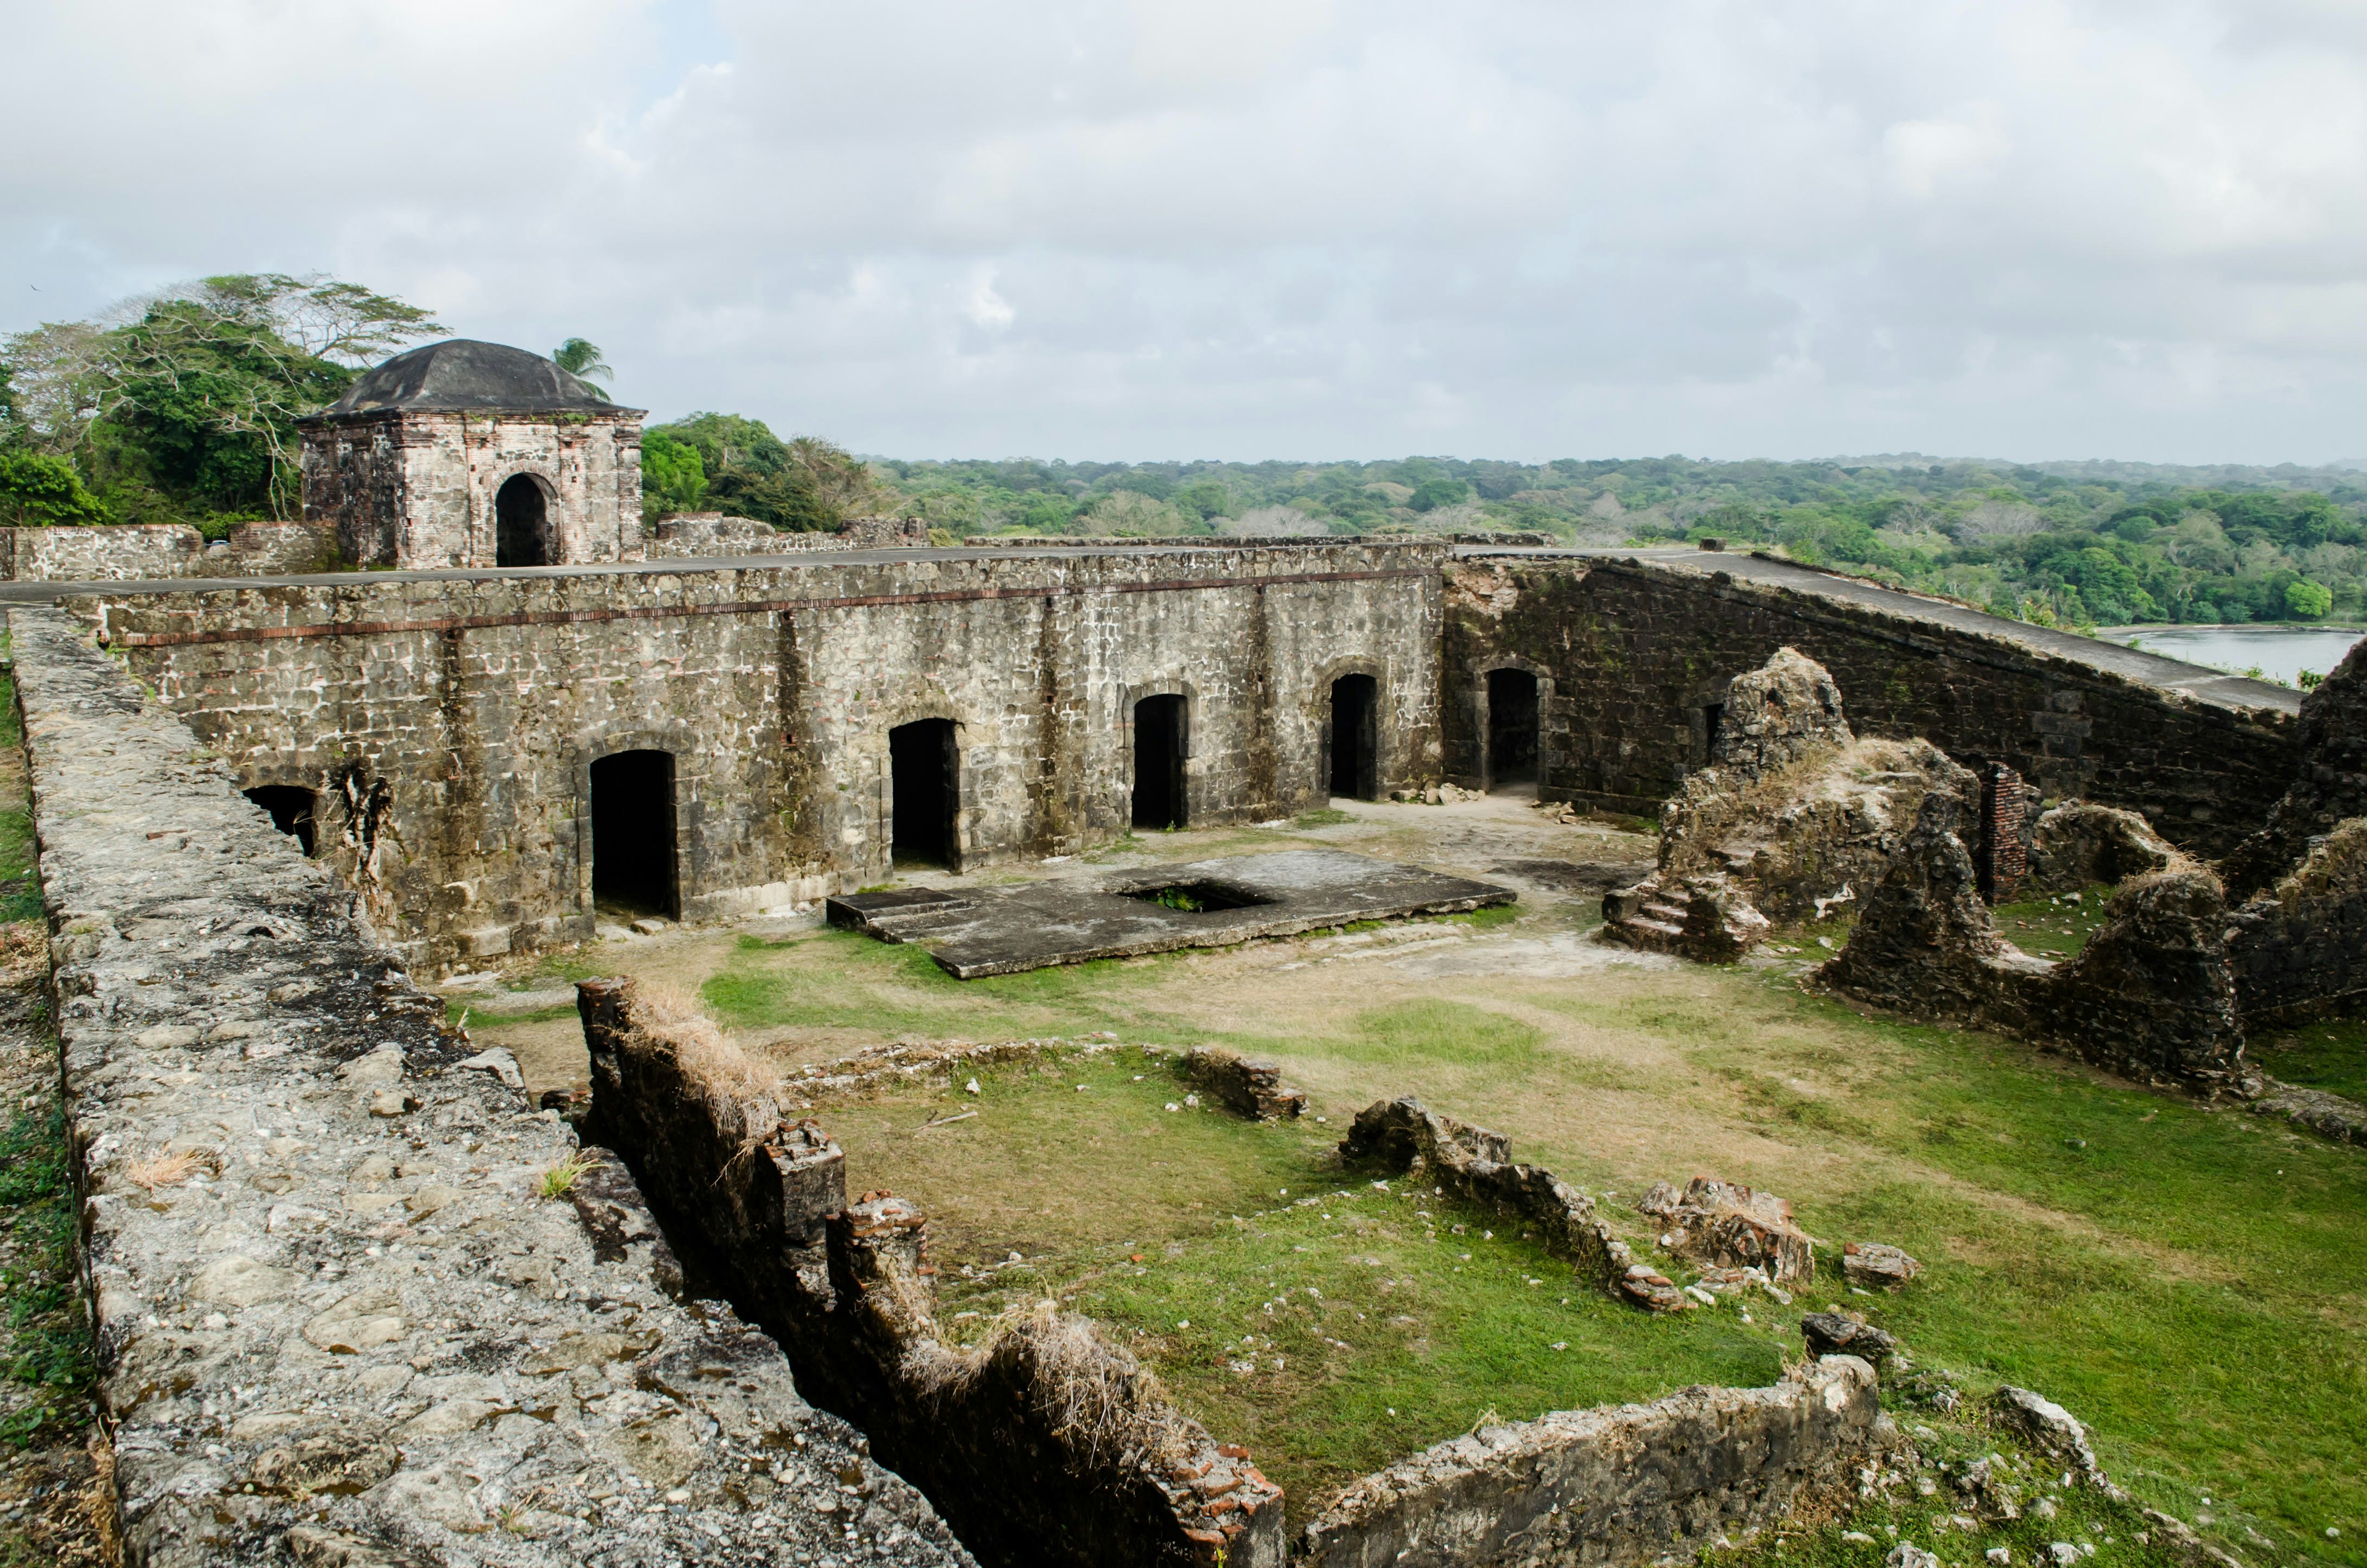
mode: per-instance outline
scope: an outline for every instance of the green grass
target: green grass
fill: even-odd
[[[2076,954],[2102,922],[2111,888],[2092,886],[2078,895],[1997,906],[1992,915],[1999,932],[2025,952],[2043,957],[2062,958]]]
[[[1764,1311],[1748,1325],[1732,1310],[1652,1320],[1614,1303],[1503,1218],[1453,1204],[1385,1172],[1343,1170],[1332,1152],[1342,1125],[1251,1125],[1208,1108],[1168,1111],[1186,1092],[1167,1064],[1128,1053],[980,1075],[981,1090],[825,1107],[819,1112],[850,1151],[849,1186],[894,1188],[931,1213],[944,1319],[956,1340],[975,1336],[1003,1307],[1050,1294],[1098,1319],[1155,1370],[1184,1406],[1224,1439],[1249,1442],[1261,1466],[1288,1490],[1295,1522],[1331,1487],[1470,1427],[1485,1416],[1519,1420],[1557,1408],[1656,1396],[1693,1382],[1765,1383],[1779,1374],[1785,1345]],[[955,1104],[981,1112],[972,1121],[921,1130],[927,1118]],[[1418,1021],[1401,1012],[1371,1021],[1383,1037],[1404,1032]],[[1017,1249],[1025,1265],[987,1269]]]
[[[2367,1210],[2367,1166],[2354,1151],[2262,1120],[2103,1079],[2013,1044],[1974,1033],[1854,1020],[1840,1007],[1798,998],[1793,1005],[1903,1048],[1906,1059],[1853,1097],[1888,1107],[1889,1116],[1860,1111],[1829,1141],[1837,1156],[1860,1145],[1909,1160],[1943,1179],[1901,1168],[1799,1198],[1803,1220],[1819,1235],[1887,1239],[1940,1266],[1895,1301],[1882,1301],[1877,1320],[1923,1353],[1976,1378],[2034,1386],[2090,1421],[2115,1477],[2170,1512],[2191,1517],[2205,1495],[2251,1511],[2281,1546],[2333,1561],[2360,1562],[2355,1533],[2330,1543],[2318,1533],[2330,1522],[2354,1532],[2367,1504],[2357,1456],[2367,1451],[2367,1261],[2358,1247],[2358,1216]],[[1703,1044],[1696,1056],[1766,1077],[1831,1071],[1822,1054],[1765,1032]],[[1761,1100],[1744,1114],[1780,1136],[1811,1138],[1824,1131]]]
[[[2353,1019],[2328,1021],[2256,1036],[2248,1042],[2247,1055],[2267,1073],[2282,1081],[2367,1101],[2367,1021]]]
[[[0,1374],[30,1393],[0,1420],[0,1442],[20,1450],[86,1426],[94,1370],[80,1296],[74,1288],[74,1210],[68,1183],[65,1120],[52,1093],[37,1111],[17,1114],[0,1134],[0,1218],[17,1244],[14,1256],[0,1270],[0,1298],[6,1301],[5,1348],[0,1348]]]
[[[1358,820],[1353,813],[1329,807],[1300,813],[1292,825],[1296,828],[1304,829],[1342,825]]]

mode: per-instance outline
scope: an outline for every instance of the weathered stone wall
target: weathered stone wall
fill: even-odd
[[[2226,948],[2227,909],[2217,878],[2191,863],[2131,879],[2112,894],[2104,922],[2073,958],[2057,963],[2024,953],[2000,937],[1979,894],[1973,859],[1955,832],[1964,807],[1954,795],[1936,792],[1925,797],[1915,823],[1885,876],[1867,897],[1846,947],[1818,972],[1818,983],[1914,1017],[1952,1019],[2002,1030],[2062,1048],[2095,1065],[2145,1081],[2174,1084],[2205,1095],[2254,1092],[2259,1076],[2246,1061],[2234,973]]]
[[[764,522],[716,513],[672,514],[656,522],[646,545],[648,558],[708,558],[825,550],[908,547],[927,545],[927,525],[919,520],[874,517],[851,519],[837,531],[781,531]]]
[[[923,1215],[907,1201],[881,1191],[847,1201],[844,1153],[814,1122],[787,1120],[787,1089],[720,1039],[705,1019],[668,1016],[640,1002],[628,980],[578,986],[594,1089],[586,1132],[623,1151],[641,1175],[669,1230],[694,1266],[711,1270],[741,1311],[779,1337],[812,1397],[862,1425],[884,1460],[922,1486],[980,1558],[996,1568],[1283,1567],[1283,1497],[1238,1447],[1221,1446],[1169,1404],[1138,1363],[1088,1320],[1046,1308],[964,1350],[942,1343]]]
[[[1874,1371],[1857,1357],[1832,1355],[1767,1389],[1692,1388],[1654,1404],[1550,1414],[1521,1424],[1484,1427],[1356,1482],[1304,1532],[1302,1568],[1553,1568],[1570,1563],[1621,1565],[1669,1561],[1774,1521],[1813,1492],[1842,1493],[1855,1466],[1876,1446],[1881,1417]]]
[[[180,525],[110,525],[0,528],[0,547],[8,581],[159,581],[197,575],[206,542],[196,528]]]
[[[2014,624],[1944,608],[1979,631],[1918,611],[1904,594],[1887,608],[1842,597],[1775,584],[1645,560],[1479,558],[1450,567],[1440,722],[1450,774],[1476,779],[1485,723],[1486,671],[1508,664],[1540,672],[1542,795],[1648,815],[1709,756],[1713,722],[1731,681],[1789,644],[1829,670],[1860,735],[1926,738],[1967,765],[2001,761],[2053,797],[2081,796],[2141,811],[2167,837],[2198,853],[2222,853],[2263,819],[2293,774],[2293,727],[2282,713],[2197,700],[2034,648],[2010,636]]]
[[[2248,1028],[2289,1024],[2330,1013],[2354,1011],[2367,1002],[2367,818],[2352,818],[2315,840],[2300,865],[2235,911],[2227,944],[2240,1006]]]
[[[65,581],[162,581],[192,577],[290,575],[332,570],[337,564],[334,530],[308,523],[247,523],[232,526],[224,539],[209,544],[196,528],[179,525],[128,525],[0,529],[0,580]]]
[[[354,577],[315,584],[71,600],[247,784],[302,784],[324,798],[327,854],[357,877],[415,964],[439,964],[591,935],[589,768],[600,756],[642,747],[674,753],[682,912],[691,919],[816,897],[885,877],[891,835],[888,731],[914,718],[953,719],[958,744],[957,860],[965,869],[1023,857],[1070,853],[1124,830],[1130,818],[1133,704],[1159,693],[1186,698],[1188,818],[1196,823],[1279,818],[1318,804],[1331,682],[1353,671],[1378,677],[1381,787],[1436,773],[1437,547],[1346,546],[1323,549],[1049,553],[878,562],[794,560],[776,567],[674,571],[655,567],[453,581]]]
[[[391,412],[304,421],[302,427],[303,517],[335,526],[345,558],[363,565],[422,569],[493,566],[496,558],[494,497],[507,479],[521,474],[533,476],[545,491],[548,561],[556,565],[629,559],[640,547],[640,414],[622,409],[614,413],[515,414],[497,412]]]
[[[681,1273],[630,1178],[612,1155],[559,1197],[543,1196],[546,1175],[577,1151],[568,1129],[528,1105],[506,1052],[475,1054],[357,919],[356,896],[297,853],[195,740],[57,611],[16,609],[8,621],[28,743],[85,1280],[125,1560],[136,1565],[496,1563],[523,1567],[788,1559],[936,1566],[971,1562],[918,1493],[866,1459],[858,1435],[801,1400],[777,1347],[716,1303],[680,1303]]]

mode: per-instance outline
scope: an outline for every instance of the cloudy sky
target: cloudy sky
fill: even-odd
[[[538,348],[580,333],[607,349],[619,398],[665,414],[720,407],[887,455],[1098,458],[1829,455],[1910,449],[1952,455],[2307,463],[2367,456],[2367,6],[2359,0],[1514,3],[1287,0],[889,0],[829,6],[736,0],[4,0],[14,66],[0,118],[0,332],[92,312],[119,296],[209,271],[330,271],[430,306],[455,333]]]

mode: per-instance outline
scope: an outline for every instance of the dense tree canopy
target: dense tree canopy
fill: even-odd
[[[0,469],[0,509],[28,522],[190,522],[213,534],[242,518],[292,516],[297,498],[297,420],[342,396],[358,370],[408,342],[444,331],[422,310],[342,280],[272,274],[220,276],[124,302],[96,321],[50,323],[7,339],[0,357],[8,389],[0,449],[41,457],[42,465],[16,460]],[[73,476],[79,499],[56,499],[57,464]]]
[[[1444,534],[1515,527],[1588,544],[1664,543],[1718,536],[2048,624],[2084,626],[2149,620],[2237,622],[2367,617],[2367,475],[2343,470],[2190,468],[2111,463],[2012,465],[1894,457],[1840,462],[1714,462],[1680,457],[1517,463],[1425,457],[1371,463],[874,462],[907,511],[957,531],[1056,534]]]
[[[784,443],[762,422],[733,414],[698,412],[647,430],[643,439],[644,514],[651,520],[671,513],[711,509],[762,521],[786,530],[831,530],[849,516],[864,514],[878,499],[867,467],[838,446],[818,437],[799,436]]]

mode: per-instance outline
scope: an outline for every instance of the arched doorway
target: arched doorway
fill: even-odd
[[[593,861],[592,884],[595,910],[625,920],[652,915],[678,918],[679,908],[674,756],[663,750],[639,750],[617,752],[593,761],[590,770]]]
[[[1178,694],[1149,696],[1137,703],[1134,711],[1134,776],[1131,822],[1135,828],[1162,829],[1185,826],[1186,807],[1184,762],[1186,755],[1185,699]]]
[[[1377,681],[1370,674],[1348,674],[1334,681],[1331,689],[1331,719],[1328,735],[1330,794],[1370,800],[1377,794]]]
[[[1507,667],[1489,671],[1486,676],[1489,716],[1488,754],[1488,787],[1491,789],[1539,782],[1539,688],[1537,677],[1528,671]]]
[[[900,869],[911,864],[929,864],[957,870],[956,821],[958,802],[957,757],[954,722],[935,717],[894,728],[889,731],[890,783],[889,822],[891,866]]]
[[[299,786],[267,785],[245,790],[245,797],[268,814],[276,829],[297,840],[308,859],[316,852],[315,812],[317,800],[312,790]]]
[[[495,496],[496,566],[505,568],[551,565],[549,553],[547,498],[539,481],[532,476],[518,473],[502,484]]]

